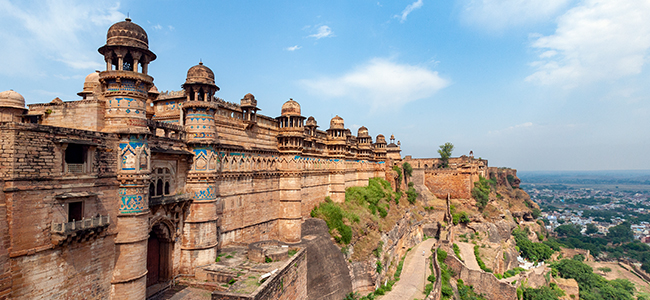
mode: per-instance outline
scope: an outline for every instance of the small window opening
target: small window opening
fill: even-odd
[[[151,197],[155,195],[155,185],[152,181],[149,186],[149,197]]]
[[[164,190],[164,194],[167,195],[171,194],[170,193],[170,186],[169,182],[165,182]]]
[[[123,70],[126,71],[133,71],[133,59],[130,53],[126,55],[123,60]]]
[[[84,146],[76,144],[70,144],[66,149],[65,155],[65,159],[66,163],[71,164],[83,164],[85,161],[85,152]]]
[[[81,202],[72,202],[68,204],[68,222],[78,221],[83,219],[83,202],[79,201]]]

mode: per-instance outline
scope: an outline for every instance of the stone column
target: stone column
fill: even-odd
[[[345,199],[345,164],[341,161],[337,162],[333,162],[330,166],[330,174],[329,195],[333,202],[343,203]]]
[[[287,170],[283,172],[282,171],[279,183],[280,202],[279,223],[279,240],[286,243],[297,243],[301,241],[301,185],[302,173],[295,170]]]
[[[120,182],[119,195],[119,211],[117,219],[117,236],[115,240],[116,257],[112,280],[111,299],[146,299],[147,246],[149,231],[148,185],[150,180],[150,164],[148,144],[146,140],[140,137],[127,135],[120,143],[118,178]]]
[[[180,272],[186,274],[194,274],[194,268],[198,266],[214,263],[217,255],[217,248],[219,240],[218,221],[218,212],[217,207],[220,203],[217,197],[216,185],[210,183],[191,180],[187,184],[187,190],[195,197],[189,208],[189,214],[184,223],[182,244],[181,247],[181,268]]]

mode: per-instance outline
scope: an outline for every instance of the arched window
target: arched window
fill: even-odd
[[[149,198],[150,198],[155,195],[155,185],[152,181],[149,186]]]
[[[156,183],[156,196],[163,195],[163,183],[162,179],[158,179]]]
[[[133,58],[130,53],[127,53],[123,60],[123,68],[121,68],[125,71],[133,71],[134,63]]]
[[[171,194],[170,193],[170,186],[169,182],[165,182],[164,190],[164,194],[167,195]]]

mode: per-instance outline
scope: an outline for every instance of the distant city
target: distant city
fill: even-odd
[[[556,227],[565,224],[575,224],[580,226],[583,234],[603,235],[608,233],[609,228],[628,221],[636,239],[646,243],[650,243],[650,171],[603,171],[577,172],[519,172],[522,182],[521,186],[541,208],[542,212],[541,216],[548,231],[554,231]],[[587,224],[594,224],[598,231],[587,233]]]

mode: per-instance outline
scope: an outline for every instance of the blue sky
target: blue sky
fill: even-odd
[[[330,118],[339,114],[354,133],[361,125],[368,127],[371,135],[395,135],[402,144],[403,154],[418,157],[437,157],[437,146],[451,141],[455,146],[454,156],[474,151],[475,156],[489,159],[490,166],[505,166],[525,170],[589,170],[650,169],[650,74],[647,67],[650,44],[650,1],[493,0],[325,1],[202,1],[0,1],[0,91],[12,89],[22,94],[29,103],[50,102],[54,97],[76,101],[86,75],[105,66],[97,49],[105,43],[106,32],[110,25],[129,16],[149,33],[150,49],[159,57],[148,70],[159,90],[179,90],[189,68],[201,61],[215,72],[220,98],[236,103],[247,93],[254,94],[264,115],[278,116],[282,103],[291,98],[301,103],[303,116],[314,116],[323,130],[328,127]]]

